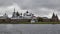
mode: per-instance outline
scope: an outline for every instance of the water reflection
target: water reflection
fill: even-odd
[[[56,25],[48,24],[0,24],[0,34],[60,34],[60,24],[54,24]]]

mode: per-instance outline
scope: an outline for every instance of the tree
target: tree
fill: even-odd
[[[43,18],[39,17],[37,17],[38,22],[42,22],[43,20]]]
[[[18,17],[19,15],[18,10],[16,14]]]

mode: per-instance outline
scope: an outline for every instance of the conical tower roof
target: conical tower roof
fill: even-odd
[[[56,18],[58,18],[57,14],[56,13]]]
[[[15,9],[14,7],[14,12],[12,13],[15,13]]]
[[[52,18],[56,17],[54,13],[54,11],[52,17]]]
[[[14,13],[13,11],[12,17],[15,17],[16,12],[15,11],[15,7],[14,9]]]
[[[3,16],[6,18],[9,16],[5,13]]]

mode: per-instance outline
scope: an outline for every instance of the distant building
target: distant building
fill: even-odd
[[[0,16],[0,22],[4,22],[2,21],[7,22],[13,22],[11,23],[16,22],[29,22],[33,23],[38,22],[59,22],[59,19],[56,13],[56,15],[53,13],[52,17],[50,19],[46,17],[39,17],[33,16],[35,15],[27,11],[24,13],[23,14],[18,12],[18,10],[16,13],[15,8],[11,18],[10,19],[6,13],[2,16]],[[37,20],[37,18],[38,18],[38,19]]]
[[[35,14],[29,13],[27,10],[26,13],[23,14],[23,17],[26,19],[32,19],[34,15]]]
[[[35,20],[33,19],[32,18],[31,23],[35,23]]]
[[[43,22],[59,22],[59,20],[57,14],[55,16],[54,12],[52,16],[50,19],[46,17],[44,19],[43,17]]]
[[[9,18],[7,14],[6,13],[2,16],[0,16],[0,19],[5,19]]]
[[[57,13],[55,16],[54,12],[51,18],[43,17],[38,17],[40,18],[40,22],[59,22],[59,17],[58,19]],[[42,19],[41,20],[41,18],[42,18]]]
[[[20,19],[20,15],[18,11],[16,12],[15,13],[15,8],[14,11],[12,15],[12,18],[10,19]]]
[[[6,13],[2,16],[0,16],[0,23],[5,22],[6,22],[6,23],[11,21],[7,14]]]
[[[57,14],[55,16],[54,12],[51,19],[52,22],[58,22],[59,20]]]
[[[19,11],[15,12],[15,8],[11,18],[12,21],[21,21],[19,22],[23,21],[27,21],[29,22],[33,19],[34,19],[36,23],[37,18],[33,15],[35,14],[29,13],[27,10],[26,13],[23,14],[18,12]]]

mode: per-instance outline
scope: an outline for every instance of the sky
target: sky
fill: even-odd
[[[19,12],[19,13],[23,13],[27,11],[27,10],[31,13],[35,14],[35,16],[46,17],[51,18],[51,17],[53,13],[53,12],[58,15],[59,19],[60,17],[60,0],[0,0],[0,15],[4,15],[2,14],[6,13],[10,16],[11,16],[14,10],[15,7],[15,10]]]

